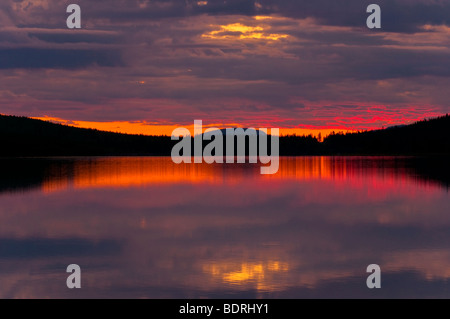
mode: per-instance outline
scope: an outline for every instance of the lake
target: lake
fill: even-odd
[[[81,158],[0,159],[0,297],[7,298],[407,298],[450,298],[450,209],[448,160],[407,157],[281,157],[279,173],[272,175],[260,175],[260,164],[173,164],[170,157],[141,157]],[[381,289],[368,289],[366,267],[377,263],[381,269]],[[81,266],[81,289],[67,289],[68,264]]]

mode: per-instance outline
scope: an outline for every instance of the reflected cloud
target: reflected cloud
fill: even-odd
[[[205,272],[224,284],[230,285],[234,288],[245,290],[252,288],[256,289],[257,291],[268,292],[284,289],[286,282],[277,282],[275,277],[277,273],[288,272],[289,268],[288,264],[283,262],[268,260],[270,261],[252,262],[245,262],[237,265],[235,261],[218,263],[214,262],[204,265],[203,269]]]
[[[59,238],[55,239],[49,238],[0,238],[0,260],[15,258],[21,259],[44,258],[59,256],[77,256],[78,259],[82,256],[92,256],[105,255],[120,252],[121,246],[118,242],[105,240],[103,241],[92,241],[81,238]]]

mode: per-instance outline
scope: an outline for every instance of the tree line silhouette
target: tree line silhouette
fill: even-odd
[[[173,141],[167,136],[156,136],[134,135],[108,132],[91,129],[84,129],[23,117],[0,115],[0,157],[32,156],[34,157],[45,156],[170,156],[172,148],[179,141]],[[312,135],[306,136],[289,135],[280,137],[280,156],[320,155],[438,155],[443,154],[450,155],[450,117],[447,115],[431,119],[427,119],[411,124],[376,130],[353,133],[332,133],[321,141]],[[204,145],[210,141],[203,141]]]

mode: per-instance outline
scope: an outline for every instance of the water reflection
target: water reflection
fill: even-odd
[[[344,180],[352,178],[373,176],[387,181],[394,179],[413,179],[418,183],[431,183],[448,188],[450,180],[449,158],[435,157],[431,158],[397,157],[281,157],[279,173],[272,175],[258,176],[257,165],[243,164],[217,164],[213,165],[197,164],[184,164],[176,165],[167,158],[161,157],[150,158],[146,157],[101,157],[97,158],[55,158],[51,159],[39,158],[0,159],[0,191],[20,191],[39,187],[43,191],[54,191],[67,188],[118,187],[143,186],[154,183],[181,183],[228,182],[237,182],[250,176],[264,178],[287,179],[337,179]]]
[[[217,286],[229,285],[234,286],[238,289],[246,290],[254,287],[257,291],[268,292],[284,289],[285,283],[276,279],[276,276],[289,271],[289,267],[287,263],[269,260],[268,261],[252,262],[245,262],[242,264],[237,264],[236,261],[223,262],[219,263],[215,261],[205,264],[203,269],[205,273],[209,274],[215,278]]]
[[[441,159],[346,157],[305,157],[299,158],[281,158],[279,173],[272,176],[260,175],[259,165],[174,165],[169,158],[87,158],[31,159],[2,160],[0,191],[0,297],[124,297],[177,298],[194,297],[279,297],[294,298],[317,297],[448,297],[448,281],[450,274],[450,226],[447,164]],[[72,263],[80,264],[83,276],[83,289],[76,291],[65,288],[65,267]],[[372,263],[379,263],[383,272],[383,288],[376,292],[367,290],[365,268]]]

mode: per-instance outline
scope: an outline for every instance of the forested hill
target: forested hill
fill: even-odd
[[[0,157],[27,156],[72,156],[147,155],[170,156],[172,147],[176,142],[165,136],[151,136],[120,134],[89,129],[83,129],[22,117],[0,115]],[[371,131],[346,134],[333,134],[325,138],[322,143],[312,136],[288,136],[280,138],[280,155],[429,155],[450,154],[450,117],[446,115],[438,118],[421,121],[413,124]]]
[[[395,155],[450,154],[450,118],[447,113],[446,116],[420,121],[413,124],[399,126],[378,130],[357,133],[329,135],[323,142],[323,149],[326,153],[335,154],[373,154],[375,155],[380,154]]]
[[[171,149],[174,143],[169,137],[161,136],[153,136],[131,135],[107,132],[90,129],[77,128],[24,117],[8,116],[0,115],[0,156],[6,157],[15,156],[85,156],[94,155],[98,156],[115,155],[170,155]]]

